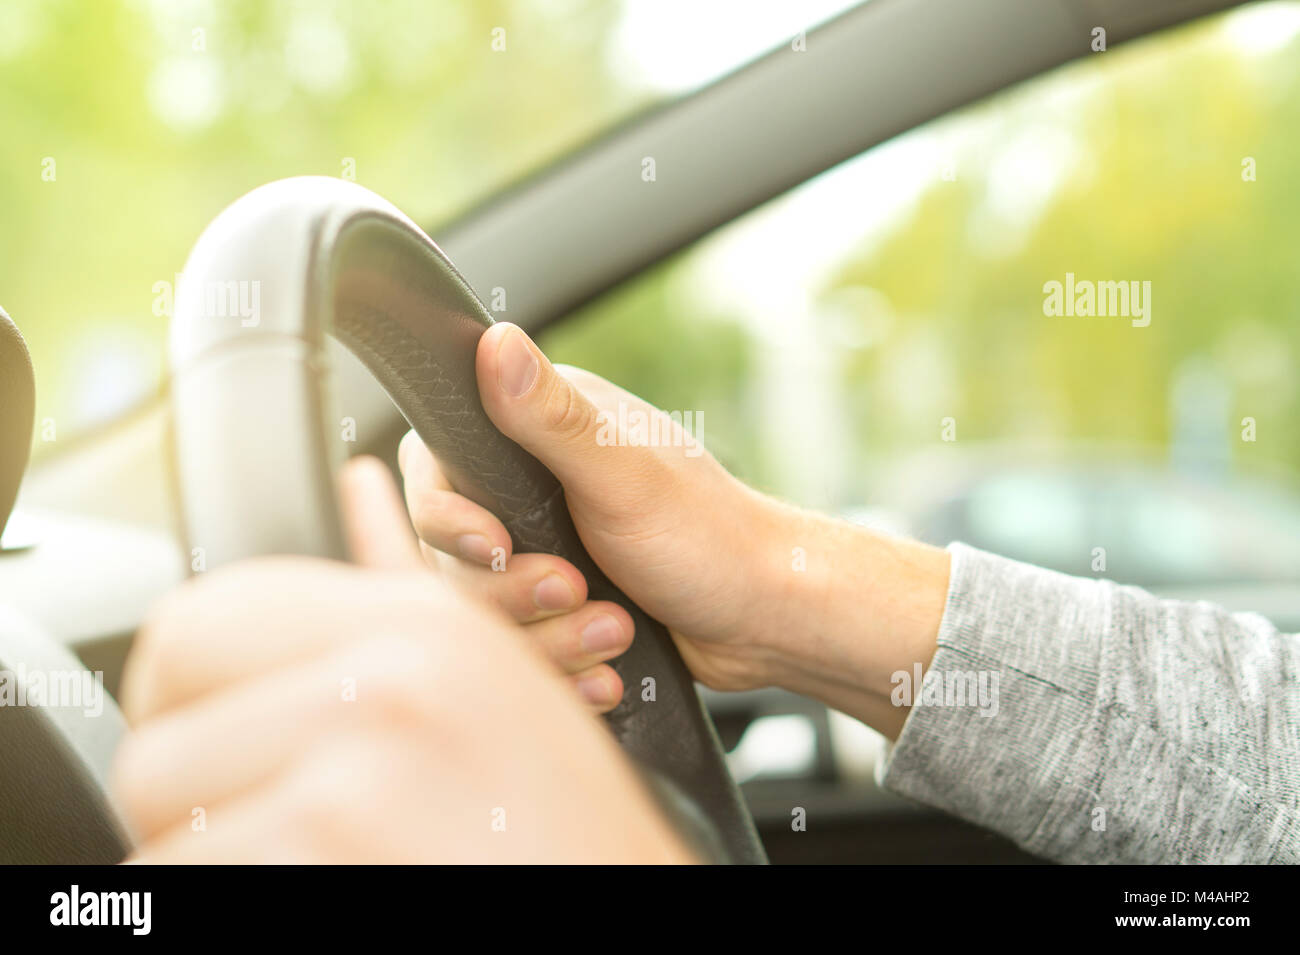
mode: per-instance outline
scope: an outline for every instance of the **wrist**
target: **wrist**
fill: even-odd
[[[890,700],[894,674],[931,664],[946,600],[950,561],[943,549],[884,534],[765,498],[760,539],[764,546],[756,548],[751,640],[755,659],[763,661],[763,682],[812,697],[859,718],[888,735],[895,736],[907,714]]]

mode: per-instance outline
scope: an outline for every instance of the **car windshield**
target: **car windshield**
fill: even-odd
[[[650,104],[707,82],[851,5],[851,0],[791,4],[734,0],[704,5],[658,0],[479,0],[431,4],[420,0],[323,0],[311,4],[274,0],[5,0],[0,6],[0,110],[5,126],[0,165],[5,227],[0,233],[0,301],[28,338],[38,379],[36,455],[52,451],[158,393],[164,369],[167,290],[202,228],[238,195],[273,179],[313,173],[355,179],[427,226],[446,219]]]

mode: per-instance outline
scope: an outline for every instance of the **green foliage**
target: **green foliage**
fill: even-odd
[[[1300,346],[1300,294],[1294,269],[1300,230],[1300,84],[1295,45],[1265,60],[1232,50],[1215,21],[1090,58],[945,122],[980,132],[957,162],[958,179],[934,184],[885,242],[856,254],[842,267],[832,289],[866,286],[886,296],[894,317],[889,337],[855,357],[846,369],[845,392],[871,424],[865,438],[877,447],[916,447],[934,439],[933,421],[920,428],[911,411],[919,396],[889,390],[885,370],[917,342],[931,342],[944,353],[947,382],[915,381],[916,392],[951,388],[948,412],[961,422],[963,439],[1121,440],[1160,445],[1170,442],[1175,410],[1171,398],[1180,369],[1198,362],[1225,384],[1232,398],[1223,421],[1209,423],[1242,468],[1300,468],[1300,449],[1289,426],[1297,417],[1296,363]],[[998,146],[1042,122],[1069,128],[1076,146],[1067,175],[1030,222],[978,227]],[[1071,272],[1081,279],[1151,281],[1153,310],[1149,328],[1112,318],[1047,317],[1043,313],[1043,284]],[[1240,418],[1253,416],[1270,435],[1253,446],[1237,441]],[[1064,113],[1052,108],[1070,90],[1082,91]],[[1256,160],[1258,181],[1243,180],[1244,158]],[[1013,238],[1009,251],[1000,247],[1008,232]]]
[[[202,228],[235,197],[265,182],[298,174],[342,175],[350,158],[358,182],[391,199],[420,223],[438,223],[614,122],[637,105],[637,98],[609,76],[604,46],[618,7],[597,3],[561,8],[497,0],[452,3],[255,0],[5,0],[0,6],[0,216],[0,301],[29,339],[38,376],[38,416],[56,418],[61,436],[111,416],[156,387],[161,377],[166,317],[154,314],[155,282],[172,281]],[[504,29],[505,51],[493,50],[493,29]],[[46,158],[54,159],[54,181],[42,178]]]

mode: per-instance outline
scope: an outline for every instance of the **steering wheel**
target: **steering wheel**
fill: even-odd
[[[591,598],[618,602],[636,624],[633,647],[613,663],[625,686],[624,698],[608,717],[610,727],[686,840],[711,861],[758,863],[767,861],[756,829],[726,764],[718,736],[668,632],[616,589],[589,557],[573,525],[560,483],[543,465],[496,429],[480,404],[475,373],[476,344],[493,320],[479,298],[433,241],[391,204],[356,184],[329,178],[303,177],[268,184],[239,199],[209,224],[188,259],[175,295],[170,337],[174,445],[185,538],[197,565],[208,567],[268,553],[347,557],[332,473],[344,454],[335,429],[326,344],[332,334],[364,363],[435,456],[456,490],[497,514],[511,534],[515,552],[546,552],[568,559],[586,576]]]

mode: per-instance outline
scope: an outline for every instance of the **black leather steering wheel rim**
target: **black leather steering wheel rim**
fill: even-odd
[[[509,529],[516,552],[549,552],[567,558],[586,576],[591,598],[617,601],[631,613],[637,631],[632,648],[612,664],[623,679],[626,695],[609,717],[610,727],[690,841],[713,860],[752,864],[767,861],[752,820],[727,767],[717,735],[669,634],[617,589],[592,562],[574,529],[559,483],[543,465],[497,430],[481,407],[475,377],[475,345],[493,319],[474,292],[431,240],[396,208],[364,188],[341,180],[307,177],[272,183],[244,196],[216,218],[196,243],[176,291],[170,339],[176,473],[187,544],[208,569],[244,557],[274,553],[346,558],[332,475],[344,452],[331,411],[326,339],[331,333],[363,361],[438,459],[457,490],[493,511]],[[642,700],[645,679],[654,680],[654,700]]]

